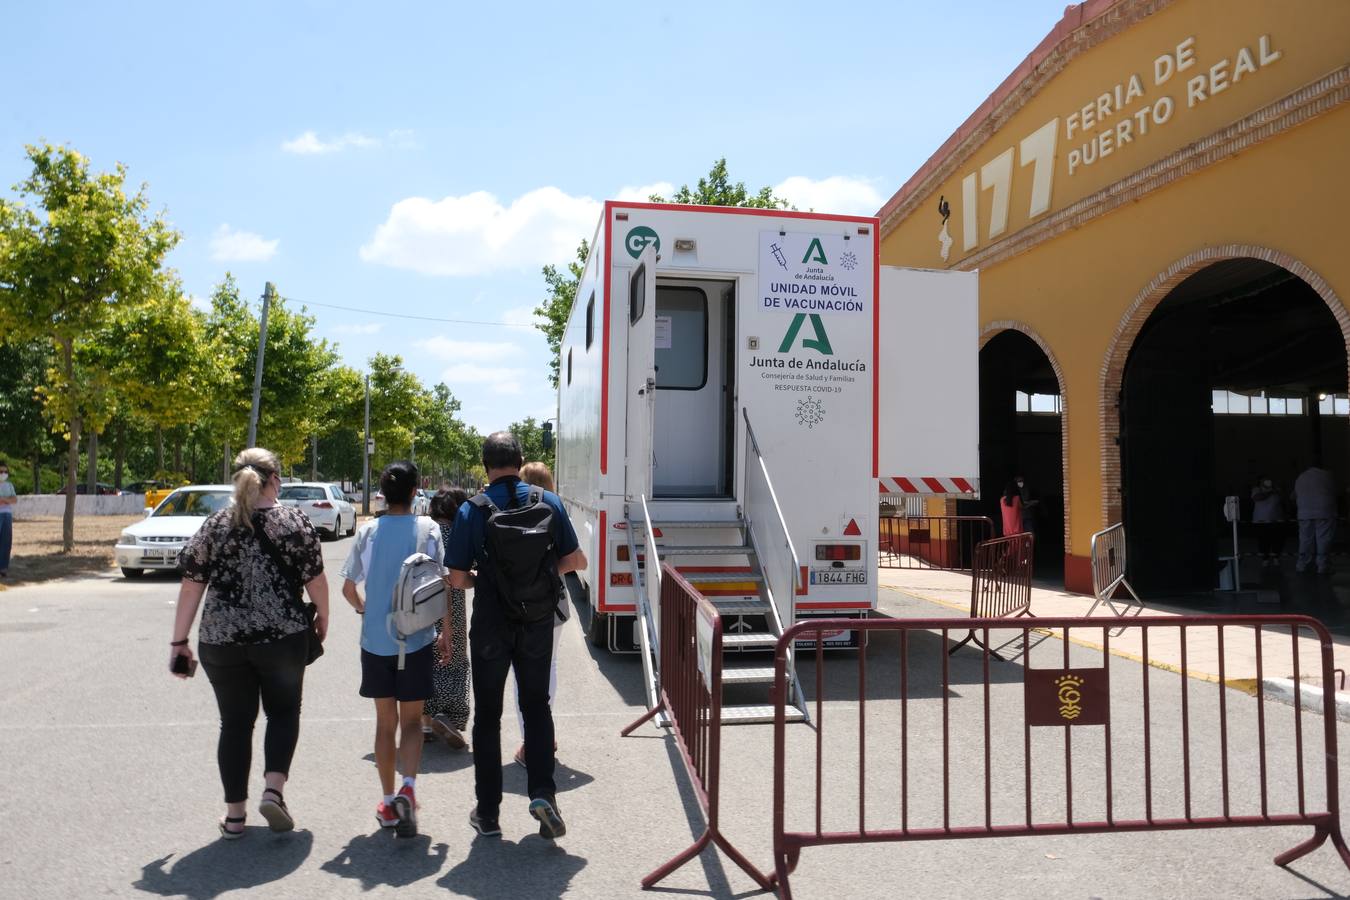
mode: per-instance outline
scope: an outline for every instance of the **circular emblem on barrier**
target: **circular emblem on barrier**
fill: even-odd
[[[625,239],[625,247],[632,258],[637,259],[649,245],[654,245],[656,252],[660,253],[660,240],[656,231],[650,227],[641,225],[633,228],[629,231]]]

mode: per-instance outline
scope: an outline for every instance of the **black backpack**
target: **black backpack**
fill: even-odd
[[[498,508],[484,492],[475,496],[469,501],[487,513],[486,534],[487,565],[508,621],[525,624],[537,622],[553,614],[566,618],[558,607],[562,585],[557,566],[558,561],[552,529],[554,509],[543,500],[543,490],[533,486],[524,505],[520,505],[516,490],[517,481],[509,482],[511,502],[507,509]]]

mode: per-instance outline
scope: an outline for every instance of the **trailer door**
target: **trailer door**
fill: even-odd
[[[625,494],[628,500],[635,501],[642,496],[650,498],[652,494],[653,430],[656,390],[655,344],[656,296],[656,251],[654,242],[645,248],[629,278],[626,423]]]

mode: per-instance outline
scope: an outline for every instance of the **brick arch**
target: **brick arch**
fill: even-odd
[[[1185,279],[1215,263],[1237,258],[1253,258],[1278,265],[1306,282],[1324,301],[1340,327],[1350,361],[1350,311],[1323,278],[1295,257],[1281,251],[1255,245],[1226,244],[1197,250],[1177,260],[1149,281],[1136,295],[1114,331],[1101,369],[1101,393],[1099,405],[1103,528],[1122,521],[1122,467],[1119,443],[1120,423],[1117,402],[1122,388],[1124,371],[1130,351],[1144,324],[1162,301]]]
[[[1066,379],[1062,368],[1050,345],[1033,327],[1015,320],[995,320],[983,327],[979,336],[979,347],[981,351],[991,339],[1006,331],[1016,331],[1031,339],[1045,355],[1051,366],[1057,380],[1061,401],[1061,454],[1064,518],[1064,553],[1069,554],[1071,543],[1071,485],[1069,475],[1069,414],[1070,410]]]

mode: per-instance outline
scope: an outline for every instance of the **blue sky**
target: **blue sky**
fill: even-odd
[[[870,214],[902,184],[1060,19],[1065,0],[961,3],[808,3],[556,4],[346,3],[305,0],[279,3],[30,3],[9,7],[0,76],[9,88],[0,104],[0,185],[8,187],[27,174],[22,145],[41,140],[72,144],[102,169],[122,161],[184,236],[170,260],[192,295],[204,298],[227,270],[255,297],[268,279],[299,302],[501,323],[493,326],[437,324],[310,306],[319,330],[357,369],[375,351],[398,352],[428,385],[443,380],[464,403],[464,419],[486,432],[528,415],[553,415],[543,337],[523,324],[543,294],[540,265],[565,261],[580,238],[591,235],[603,199],[694,181],[721,155],[750,188],[773,184],[803,209]]]

